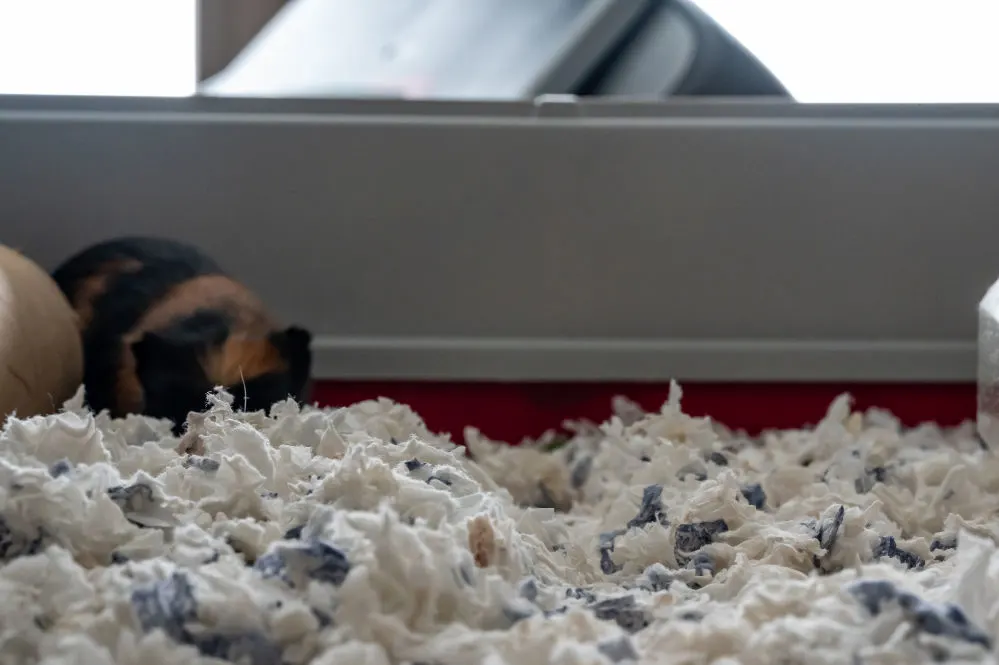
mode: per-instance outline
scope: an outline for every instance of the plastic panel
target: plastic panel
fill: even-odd
[[[316,331],[318,371],[322,377],[548,380],[856,380],[971,381],[976,375],[976,302],[999,273],[999,207],[992,176],[999,171],[999,123],[995,107],[840,108],[766,104],[579,104],[550,113],[532,104],[283,104],[248,103],[243,114],[238,100],[113,100],[0,98],[0,217],[4,240],[51,265],[86,243],[121,233],[164,233],[200,243],[274,304],[279,313]]]

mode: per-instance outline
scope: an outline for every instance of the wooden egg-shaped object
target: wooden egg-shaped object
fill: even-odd
[[[19,418],[55,412],[74,394],[82,382],[83,366],[82,345],[74,311],[56,284],[42,268],[13,249],[0,245],[0,424],[14,411]]]

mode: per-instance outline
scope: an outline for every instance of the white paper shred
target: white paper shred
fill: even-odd
[[[235,414],[225,393],[210,396],[210,411],[192,417],[183,440],[171,437],[166,423],[138,417],[117,420],[87,412],[79,394],[57,415],[7,421],[0,442],[0,665],[179,665],[238,662],[254,665],[386,665],[395,663],[513,665],[638,663],[744,665],[999,663],[999,460],[979,444],[970,425],[947,432],[930,425],[906,431],[886,412],[856,413],[843,395],[815,429],[772,432],[753,440],[682,412],[677,386],[660,412],[646,413],[623,397],[613,401],[616,415],[604,424],[570,423],[571,439],[551,450],[552,436],[514,449],[468,429],[466,449],[430,431],[410,408],[382,399],[323,411],[280,402],[268,414]]]

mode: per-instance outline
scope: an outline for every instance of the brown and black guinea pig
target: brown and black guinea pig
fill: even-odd
[[[132,413],[173,420],[175,433],[180,434],[189,412],[206,409],[206,395],[216,386],[222,386],[235,397],[234,406],[248,411],[263,410],[290,396],[301,403],[307,396],[311,366],[311,333],[297,326],[281,328],[269,315],[260,299],[197,248],[172,240],[142,237],[125,237],[92,245],[70,258],[54,271],[53,276],[77,314],[84,350],[84,384],[87,403],[96,413],[105,408],[116,418]]]

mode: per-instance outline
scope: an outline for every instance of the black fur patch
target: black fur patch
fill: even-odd
[[[213,387],[205,374],[200,357],[209,348],[223,342],[229,333],[228,322],[224,313],[211,310],[198,310],[193,315],[173,321],[171,325],[154,333],[148,333],[131,347],[136,363],[136,373],[143,388],[146,414],[154,417],[167,418],[175,423],[175,431],[180,429],[190,411],[203,411],[206,405],[206,395]],[[238,398],[234,404],[238,407],[242,403]]]
[[[287,374],[279,372],[273,372],[246,379],[243,383],[227,387],[227,391],[234,396],[234,408],[248,412],[261,411],[268,411],[275,402],[285,399],[291,395],[301,400],[301,394],[293,391]]]

